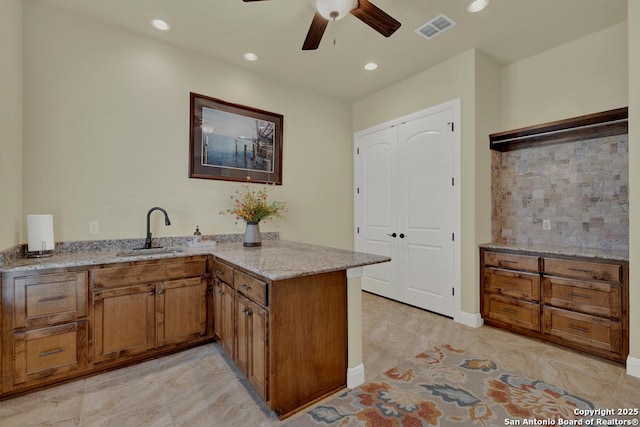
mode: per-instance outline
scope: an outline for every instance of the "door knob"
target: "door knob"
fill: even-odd
[[[386,234],[389,236],[395,238],[397,237],[397,235],[395,232],[391,234]]]
[[[399,236],[402,240],[405,236],[405,234],[404,233],[400,233]]]

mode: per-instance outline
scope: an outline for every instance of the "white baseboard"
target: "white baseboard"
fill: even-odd
[[[364,383],[365,381],[365,373],[364,366],[365,365],[361,364],[353,368],[348,368],[347,373],[347,387],[352,389]]]
[[[483,325],[483,319],[480,313],[474,314],[463,312],[459,312],[457,316],[454,317],[454,320],[459,323],[475,328],[477,328]]]
[[[634,357],[628,356],[626,363],[626,372],[628,375],[640,378],[640,359]]]

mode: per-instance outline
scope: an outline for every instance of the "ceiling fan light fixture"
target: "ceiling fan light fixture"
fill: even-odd
[[[358,6],[358,0],[310,0],[317,13],[327,20],[337,21],[345,17],[352,10]]]
[[[490,2],[490,0],[473,0],[469,5],[466,10],[471,13],[476,13],[481,11],[485,9],[489,6]]]

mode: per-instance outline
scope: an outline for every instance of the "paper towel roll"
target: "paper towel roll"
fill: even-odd
[[[34,252],[54,250],[53,216],[49,214],[42,215],[27,215],[28,250],[29,252]]]

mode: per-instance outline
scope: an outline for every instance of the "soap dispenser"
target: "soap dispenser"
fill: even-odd
[[[195,244],[197,244],[201,242],[201,233],[199,229],[199,226],[196,226],[196,229],[194,233],[193,242]]]

